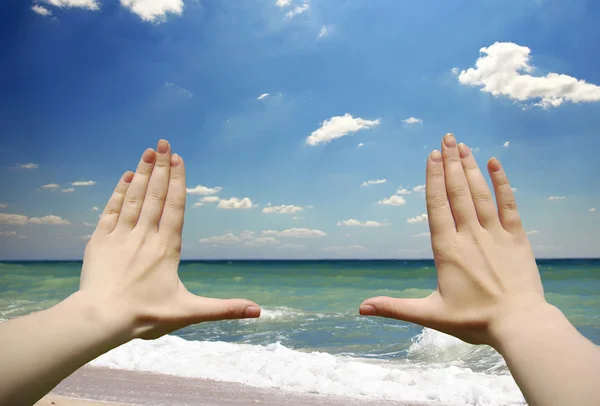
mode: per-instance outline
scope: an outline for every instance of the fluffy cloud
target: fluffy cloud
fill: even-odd
[[[551,196],[547,199],[550,201],[559,200],[563,200],[567,198],[564,196]]]
[[[318,38],[322,38],[327,36],[329,35],[330,27],[326,26],[323,26],[320,30],[318,36]]]
[[[222,187],[216,187],[212,188],[200,185],[197,186],[193,188],[186,188],[186,192],[189,194],[194,195],[211,195],[219,193],[222,189]]]
[[[220,199],[219,203],[218,203],[217,207],[223,209],[249,209],[255,207],[255,206],[250,199],[246,197],[242,199],[240,199],[233,197],[229,199]]]
[[[423,233],[413,234],[413,237],[419,238],[422,237],[430,237],[430,233],[428,232],[421,232]]]
[[[270,213],[287,214],[291,214],[303,211],[303,208],[299,206],[291,205],[287,205],[273,206],[272,207],[270,203],[261,211],[264,213]]]
[[[171,13],[177,15],[181,15],[183,11],[184,5],[183,0],[120,0],[121,5],[129,9],[140,17],[144,21],[159,23],[165,21],[167,13]]]
[[[410,125],[413,124],[422,124],[423,122],[423,121],[421,118],[411,117],[408,118],[403,120],[403,123],[406,124]]]
[[[16,231],[0,231],[0,236],[8,237],[12,236],[16,236],[17,235]]]
[[[41,186],[41,189],[48,190],[55,190],[60,188],[60,185],[55,183],[50,183],[52,184],[48,184]]]
[[[589,212],[596,212],[596,208],[591,208],[590,207]]]
[[[241,238],[237,236],[232,233],[228,233],[218,236],[214,236],[206,238],[200,239],[199,242],[205,244],[228,244],[237,243],[241,242]]]
[[[339,221],[337,222],[337,226],[358,227],[382,227],[386,225],[386,223],[381,223],[376,221],[372,221],[370,220],[362,222],[358,220],[354,219],[349,219],[347,220]]]
[[[396,194],[399,195],[407,195],[412,193],[412,192],[401,186],[397,189]]]
[[[566,101],[575,103],[600,101],[600,87],[564,74],[549,73],[545,76],[531,76],[534,69],[529,63],[531,50],[527,47],[508,42],[496,42],[492,46],[480,48],[481,56],[477,59],[475,67],[460,72],[458,79],[461,84],[481,87],[481,91],[497,96],[505,96],[511,99],[520,101],[539,100],[535,105],[546,108],[559,106]]]
[[[257,100],[262,100],[270,95],[268,94],[270,93],[264,93],[260,95],[257,98]]]
[[[65,193],[71,193],[75,191],[75,188],[68,188],[60,190]]]
[[[291,5],[291,0],[276,0],[276,5],[281,8],[286,7]]]
[[[375,180],[370,180],[364,181],[361,185],[361,187],[367,187],[373,185],[382,184],[387,182],[387,179],[373,179]]]
[[[66,225],[71,224],[69,220],[64,219],[58,216],[52,215],[47,215],[43,217],[36,217],[30,218],[29,217],[28,222],[32,224],[40,224],[61,225]]]
[[[400,206],[406,204],[406,201],[403,196],[393,195],[388,198],[379,201],[378,203],[383,205],[387,205]]]
[[[96,182],[91,180],[87,181],[80,181],[72,182],[71,185],[74,186],[78,187],[87,186],[92,186],[96,184]]]
[[[52,12],[46,8],[42,6],[36,4],[31,7],[32,11],[33,11],[38,14],[44,16],[48,16],[52,15]]]
[[[534,235],[539,233],[539,231],[534,229],[533,230],[527,231],[526,234],[530,235]]]
[[[364,143],[360,143],[356,146],[358,147],[359,147],[359,148],[364,146]]]
[[[281,242],[273,237],[257,237],[244,243],[245,245],[258,246],[264,246],[277,245]]]
[[[422,214],[412,218],[408,218],[407,221],[407,223],[413,224],[418,223],[428,222],[428,215],[424,213]]]
[[[514,187],[513,187],[510,189],[514,192],[517,192],[518,190],[518,188]]]
[[[424,192],[426,189],[426,185],[418,185],[414,187],[413,187],[412,191],[417,192]]]
[[[318,229],[298,228],[291,228],[282,231],[278,233],[278,236],[283,237],[322,237],[328,234]]]
[[[28,217],[23,215],[13,214],[4,213],[0,213],[0,224],[4,224],[21,225],[26,224],[28,220]]]
[[[97,206],[93,206],[90,210],[93,211],[99,211],[99,208]]]
[[[310,6],[306,3],[303,4],[298,6],[297,6],[291,10],[286,13],[285,16],[290,19],[305,12],[309,10]]]
[[[53,6],[64,8],[62,7],[69,8],[82,8],[95,11],[99,9],[99,3],[95,0],[43,0],[47,3]]]
[[[20,169],[35,169],[39,167],[39,165],[34,163],[27,163],[23,164],[17,164],[16,167]]]
[[[368,120],[360,118],[355,118],[347,112],[344,116],[335,116],[323,122],[321,127],[313,132],[311,134],[306,140],[306,144],[314,146],[324,143],[328,143],[335,139],[340,138],[349,134],[352,134],[364,129],[368,129],[379,125],[381,120]]]
[[[263,235],[268,236],[273,235],[277,235],[279,232],[280,231],[272,230],[263,230],[262,233]]]
[[[510,144],[509,140],[508,142],[507,140],[503,145],[504,148],[509,148]]]

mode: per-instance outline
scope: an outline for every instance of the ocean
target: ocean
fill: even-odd
[[[263,307],[260,319],[205,323],[189,327],[154,341],[134,340],[92,361],[91,365],[242,383],[250,386],[356,397],[380,398],[437,404],[495,405],[520,405],[526,403],[502,359],[491,347],[470,345],[442,333],[400,321],[358,316],[358,305],[370,296],[424,297],[437,287],[433,261],[425,260],[330,260],[318,261],[183,261],[180,266],[181,279],[189,290],[200,295],[223,298],[238,297],[254,300]],[[0,321],[5,320],[52,306],[78,289],[81,262],[0,262]],[[538,260],[547,300],[561,309],[581,333],[598,345],[600,339],[600,259]]]

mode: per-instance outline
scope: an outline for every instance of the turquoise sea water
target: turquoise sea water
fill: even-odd
[[[443,334],[399,321],[358,316],[358,306],[363,299],[373,296],[424,297],[437,286],[433,261],[383,261],[187,261],[180,265],[180,277],[189,290],[200,295],[224,298],[242,296],[263,305],[263,314],[261,319],[207,323],[186,328],[155,342],[135,341],[96,360],[95,364],[121,368],[150,370],[184,376],[195,376],[264,386],[349,395],[462,404],[522,404],[523,400],[501,358],[491,348],[466,344]],[[5,262],[0,265],[0,319],[8,319],[51,306],[75,291],[79,282],[80,262]],[[600,341],[600,260],[542,260],[538,262],[548,301],[558,306],[581,332],[597,345]]]

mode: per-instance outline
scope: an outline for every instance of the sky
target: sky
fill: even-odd
[[[444,2],[429,0],[250,0],[21,0],[0,3],[0,87],[0,259],[80,259],[100,213],[123,171],[135,169],[142,152],[164,137],[186,161],[188,188],[182,257],[186,259],[285,258],[432,258],[423,191],[427,153],[440,147],[441,137],[450,131],[471,148],[482,169],[492,155],[501,160],[516,191],[517,203],[537,257],[600,257],[600,181],[597,174],[600,137],[600,53],[595,51],[600,33],[600,3],[592,0],[493,0]]]

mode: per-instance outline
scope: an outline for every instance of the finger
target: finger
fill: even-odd
[[[476,213],[465,174],[463,170],[455,138],[452,134],[447,134],[444,138],[442,144],[442,153],[444,165],[446,188],[457,230],[474,227],[477,220]]]
[[[394,298],[382,296],[368,299],[363,302],[360,306],[359,311],[361,315],[386,317],[418,324],[426,327],[430,327],[434,326],[438,315],[431,296],[424,298],[412,299]]]
[[[126,193],[122,209],[117,224],[117,228],[132,229],[137,223],[142,206],[148,183],[154,164],[156,153],[151,149],[147,149],[143,154],[138,166],[132,182]]]
[[[440,151],[434,150],[429,156],[426,168],[426,198],[429,226],[433,245],[442,240],[446,240],[456,233],[455,225],[446,191],[444,169],[442,158]]]
[[[169,242],[177,250],[181,249],[182,238],[181,234],[183,229],[186,198],[186,188],[185,167],[182,158],[177,154],[173,154],[171,158],[171,169],[168,190],[164,210],[159,225],[159,233],[164,236],[164,240]]]
[[[230,319],[259,318],[261,310],[260,307],[254,302],[242,299],[217,299],[200,297],[189,293],[185,301],[185,312],[189,321],[194,324],[206,321],[214,321]]]
[[[106,205],[98,223],[95,232],[98,233],[107,234],[112,232],[116,226],[122,208],[126,193],[134,176],[133,172],[128,171],[123,174],[112,195]]]
[[[507,177],[499,161],[495,158],[491,158],[488,163],[488,169],[494,189],[496,197],[500,221],[504,229],[512,233],[521,233],[523,230],[521,220],[518,212],[514,194],[510,185]]]
[[[157,155],[152,173],[150,177],[140,215],[136,227],[140,227],[150,230],[156,230],[163,212],[166,197],[169,184],[170,171],[171,165],[171,153],[169,143],[165,140],[159,140],[157,148]]]
[[[459,144],[459,152],[463,168],[475,208],[477,216],[481,225],[487,229],[500,228],[500,223],[492,195],[487,183],[480,170],[475,159],[471,153],[469,148],[464,144]]]

